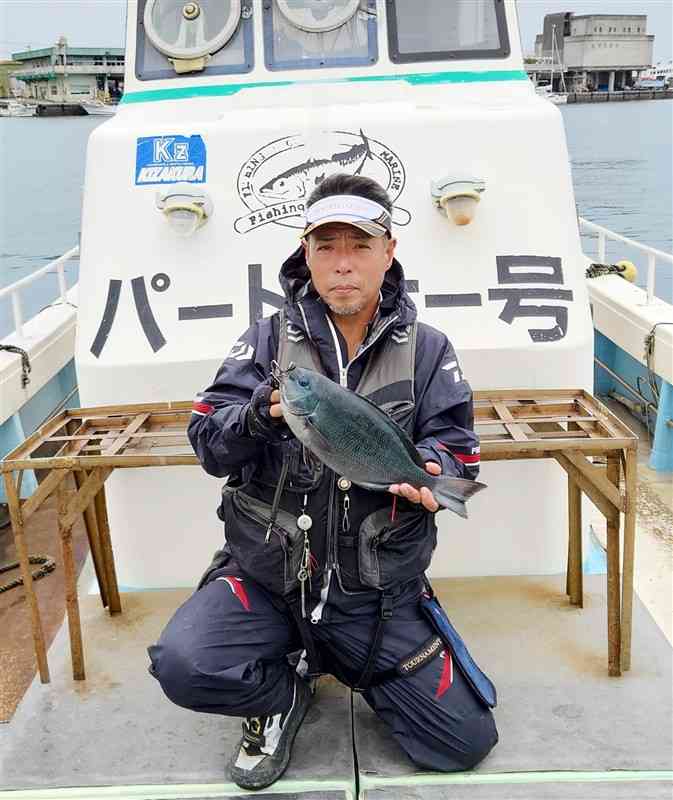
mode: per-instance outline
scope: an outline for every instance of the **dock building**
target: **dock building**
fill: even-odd
[[[124,48],[78,48],[69,46],[64,36],[53,47],[14,53],[11,58],[21,66],[12,70],[12,77],[19,82],[21,97],[43,101],[51,101],[55,103],[76,103],[91,99],[119,99],[123,93],[124,60]]]
[[[22,65],[18,62],[13,60],[4,60],[0,60],[0,97],[5,98],[9,98],[14,96],[14,90],[16,87],[10,76],[12,72]]]
[[[652,65],[654,35],[647,34],[647,14],[599,14],[575,15],[571,11],[546,15],[544,21],[543,32],[536,37],[535,56],[541,62],[555,61],[558,77],[563,74],[568,92],[596,91],[618,91],[631,88],[636,82],[640,74]]]

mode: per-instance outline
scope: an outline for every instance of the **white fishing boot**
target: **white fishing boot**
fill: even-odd
[[[243,736],[235,750],[229,765],[229,770],[232,780],[242,788],[252,790],[265,788],[273,783],[283,774],[289,763],[293,741],[300,727],[312,699],[312,692],[310,683],[295,675],[294,695],[291,707],[285,712],[271,716],[249,717],[242,722]]]

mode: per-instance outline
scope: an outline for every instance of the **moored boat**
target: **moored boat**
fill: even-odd
[[[6,100],[0,99],[0,116],[7,117],[25,117],[34,116],[36,112],[36,107],[37,106],[10,99]]]
[[[115,114],[117,110],[117,105],[109,103],[104,103],[99,100],[89,100],[80,102],[81,107],[85,110],[87,114],[95,116],[111,116]]]

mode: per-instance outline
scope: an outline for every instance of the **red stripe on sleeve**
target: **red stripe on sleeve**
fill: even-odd
[[[206,403],[200,402],[194,402],[192,407],[194,411],[199,412],[203,414],[208,414],[214,411],[214,407]]]
[[[452,451],[445,445],[441,443],[438,443],[437,447],[441,450],[448,452],[459,461],[464,464],[476,464],[480,463],[480,455],[478,454],[469,455],[456,452]]]
[[[473,455],[469,455],[453,452],[452,451],[452,455],[463,464],[473,464],[480,463],[480,454]]]

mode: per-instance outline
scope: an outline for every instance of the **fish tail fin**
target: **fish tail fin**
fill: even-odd
[[[466,501],[487,486],[483,483],[466,479],[444,476],[438,476],[430,487],[436,500],[441,506],[449,509],[467,520]]]
[[[362,138],[364,144],[366,148],[365,159],[372,159],[373,161],[373,156],[371,152],[369,140],[361,128],[360,130],[360,134]]]

